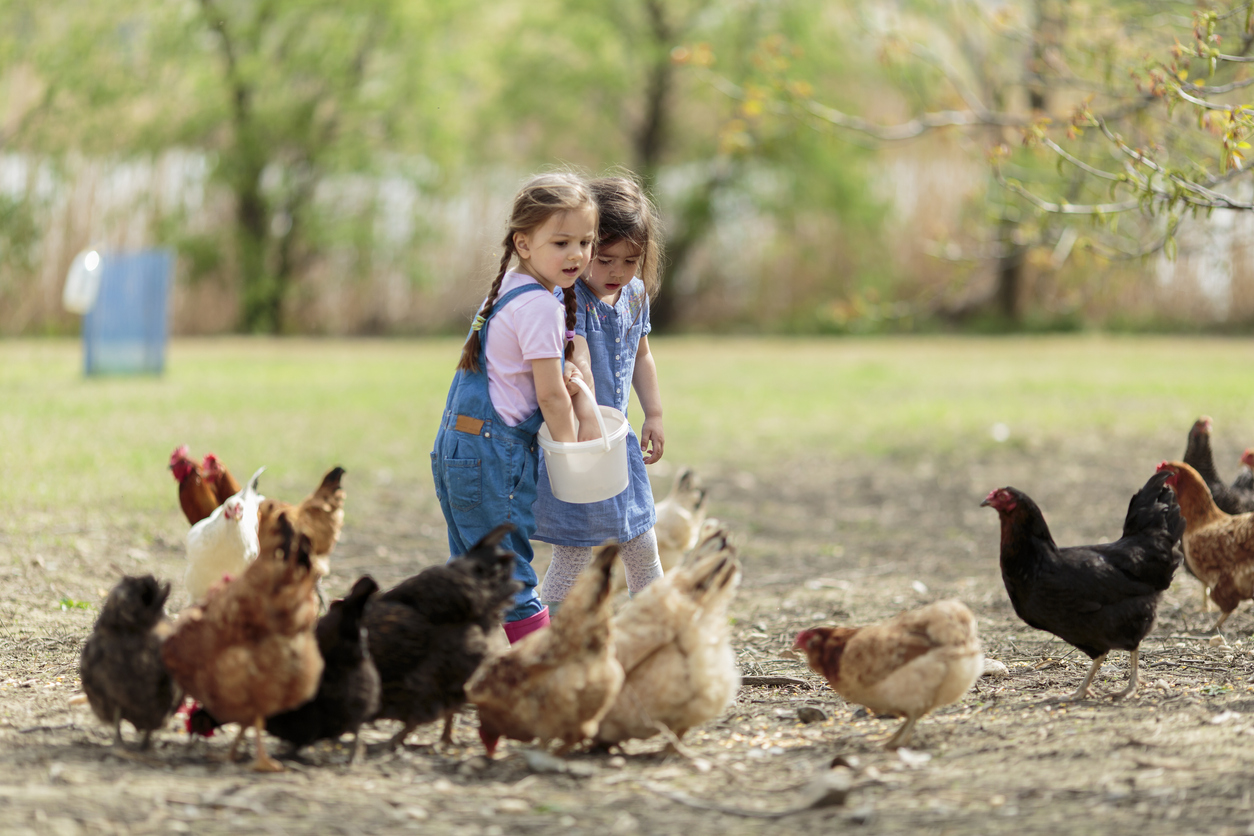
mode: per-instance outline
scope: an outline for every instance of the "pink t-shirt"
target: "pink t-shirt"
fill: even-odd
[[[539,408],[531,365],[531,360],[563,357],[565,330],[565,311],[563,305],[551,292],[529,291],[516,297],[492,317],[487,331],[486,360],[490,398],[494,407],[508,425],[517,427]],[[540,285],[534,277],[510,271],[503,279],[497,298],[513,289],[528,284]]]

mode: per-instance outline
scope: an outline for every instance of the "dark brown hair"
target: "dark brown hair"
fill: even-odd
[[[578,209],[590,205],[596,208],[596,203],[585,181],[577,175],[569,172],[555,172],[533,176],[520,190],[514,199],[507,231],[502,244],[503,250],[498,273],[477,316],[486,319],[492,312],[503,279],[515,254],[514,235],[518,233],[529,234],[541,226],[554,214]],[[466,341],[457,368],[462,371],[477,372],[481,343],[480,330],[474,329]],[[575,293],[572,287],[563,291],[567,331],[574,330],[576,317]],[[565,357],[570,358],[574,347],[568,341]]]
[[[640,250],[640,259],[637,268],[637,275],[642,281],[649,298],[655,298],[660,285],[660,263],[662,256],[660,224],[655,207],[636,180],[627,174],[615,174],[590,181],[589,187],[597,203],[599,212],[598,249],[603,249],[624,240]]]

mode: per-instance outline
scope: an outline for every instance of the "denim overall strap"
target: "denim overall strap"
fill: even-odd
[[[539,283],[529,283],[499,296],[481,326],[478,372],[458,371],[453,380],[431,458],[436,491],[447,525],[451,558],[465,553],[483,536],[502,522],[512,522],[518,527],[501,544],[516,554],[514,577],[524,585],[505,621],[519,621],[537,614],[543,609],[535,592],[537,577],[530,564],[534,555],[529,539],[536,529],[531,506],[535,501],[538,470],[538,447],[536,435],[543,419],[539,409],[517,426],[509,426],[494,408],[489,393],[486,351],[490,325],[494,315],[523,293],[545,290]]]

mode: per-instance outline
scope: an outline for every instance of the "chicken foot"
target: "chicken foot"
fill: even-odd
[[[912,738],[913,730],[918,718],[913,716],[907,716],[905,721],[894,734],[885,744],[885,749],[892,750],[906,746]]]
[[[239,730],[232,743],[224,759],[226,762],[234,762],[237,758],[238,750],[247,729],[247,725],[240,724]]]
[[[1109,654],[1104,653],[1093,660],[1092,664],[1084,680],[1078,689],[1067,697],[1047,699],[1044,703],[1061,703],[1078,701],[1092,697],[1090,686],[1095,676]]]
[[[1132,696],[1136,692],[1138,683],[1139,659],[1139,648],[1131,651],[1130,661],[1131,669],[1131,674],[1128,686],[1122,691],[1110,695],[1112,699],[1116,701]]]
[[[388,750],[394,750],[403,743],[410,733],[417,727],[418,723],[406,722],[402,729],[388,741],[387,746]]]
[[[280,772],[285,771],[282,764],[270,758],[265,749],[263,737],[265,722],[264,716],[258,716],[254,723],[256,750],[256,757],[250,768],[256,772]],[[247,727],[241,724],[241,736]]]
[[[1212,628],[1208,632],[1213,632],[1219,635],[1222,635],[1220,631],[1222,626],[1233,612],[1236,610],[1222,613]]]

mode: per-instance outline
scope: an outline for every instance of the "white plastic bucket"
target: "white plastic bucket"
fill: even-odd
[[[626,438],[630,427],[625,415],[613,407],[598,405],[597,419],[602,435],[600,439],[581,442],[558,442],[553,440],[546,424],[542,424],[537,435],[544,455],[552,493],[559,500],[571,503],[584,504],[602,501],[616,496],[627,488],[629,480]],[[590,399],[595,399],[587,386],[581,381],[576,381]]]

